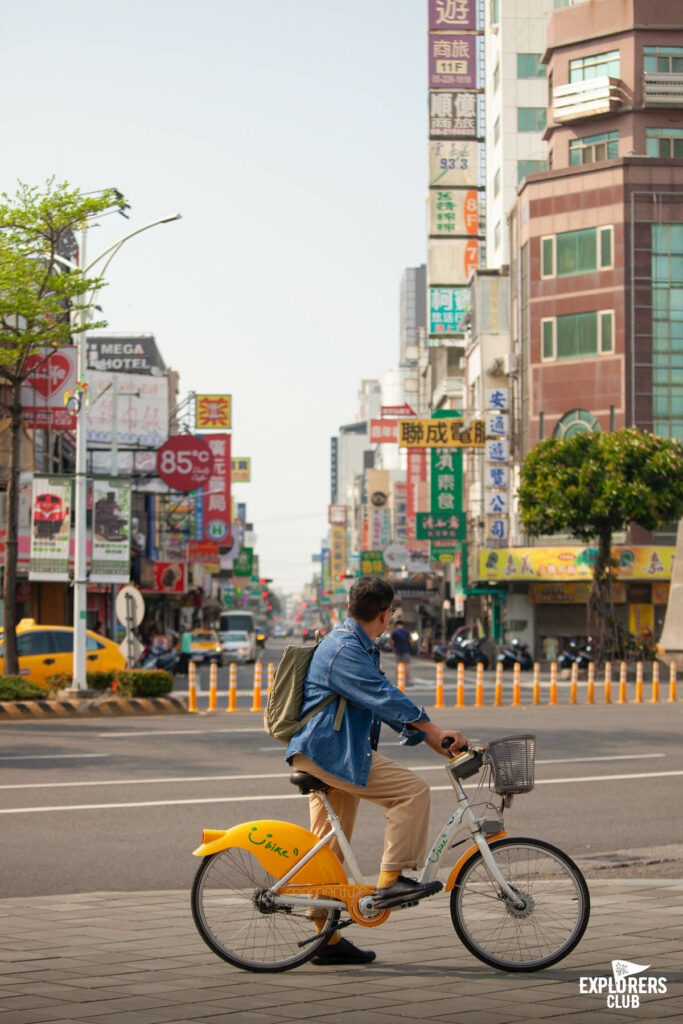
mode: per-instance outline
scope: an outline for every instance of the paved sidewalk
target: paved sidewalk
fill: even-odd
[[[244,1024],[399,1024],[426,1019],[451,1024],[500,1024],[550,1021],[584,1024],[683,1019],[683,881],[603,879],[589,879],[593,906],[590,924],[578,949],[558,965],[538,974],[506,974],[492,970],[471,956],[460,944],[450,923],[448,897],[442,894],[413,909],[395,912],[386,926],[375,929],[351,928],[345,934],[360,944],[377,949],[377,962],[364,968],[321,968],[309,965],[281,974],[252,974],[236,970],[215,957],[199,938],[191,919],[188,892],[103,893],[9,899],[0,902],[0,1024],[186,1024],[198,1022]],[[612,977],[611,960],[619,958],[651,967],[642,977],[667,977],[667,994],[642,995],[638,1009],[606,1008],[606,994],[579,994],[579,977]]]

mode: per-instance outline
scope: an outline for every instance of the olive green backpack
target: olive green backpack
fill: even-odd
[[[304,682],[313,655],[322,637],[316,630],[314,645],[287,645],[275,672],[264,715],[264,729],[269,736],[285,744],[311,719],[324,707],[339,697],[339,705],[334,724],[334,731],[340,731],[347,700],[336,693],[332,693],[313,708],[302,718],[300,718],[304,695]]]

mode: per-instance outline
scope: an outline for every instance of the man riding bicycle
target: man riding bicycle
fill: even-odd
[[[332,786],[328,798],[347,837],[351,838],[359,800],[364,798],[385,808],[386,826],[382,861],[377,887],[377,907],[393,907],[428,896],[442,888],[439,882],[423,884],[402,874],[403,869],[416,869],[425,858],[430,806],[429,786],[419,776],[377,752],[382,721],[401,735],[403,744],[414,745],[423,740],[439,754],[452,755],[470,743],[460,731],[437,728],[427,715],[389,681],[379,668],[379,649],[374,640],[387,630],[395,591],[385,579],[365,576],[354,582],[349,592],[349,617],[322,640],[313,655],[305,683],[302,718],[332,692],[347,700],[342,715],[338,700],[328,703],[290,739],[285,758],[295,769],[308,772]],[[373,951],[361,950],[336,932],[312,962],[320,964],[366,963],[376,959]],[[326,812],[318,795],[310,794],[311,832],[321,837],[327,832]],[[446,736],[453,740],[446,751],[441,745]],[[342,858],[338,844],[333,841],[332,848]]]

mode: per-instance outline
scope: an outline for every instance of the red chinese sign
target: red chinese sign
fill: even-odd
[[[205,441],[209,448],[213,459],[213,472],[201,491],[195,495],[195,539],[214,542],[220,547],[230,547],[232,514],[231,503],[231,434],[214,434],[207,437]]]
[[[398,443],[398,419],[372,419],[370,422],[370,443]]]
[[[145,576],[142,581],[141,589],[155,592],[184,593],[186,589],[186,564],[179,562],[153,562],[147,568],[151,567],[153,571],[153,577],[150,572],[150,577]]]
[[[220,558],[218,546],[215,542],[205,541],[197,541],[189,540],[187,547],[187,554],[188,562],[194,563],[215,564],[220,562]]]

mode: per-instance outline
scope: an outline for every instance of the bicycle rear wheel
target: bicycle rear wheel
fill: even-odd
[[[542,969],[558,962],[575,948],[586,929],[590,912],[590,897],[584,877],[572,860],[559,849],[543,841],[524,838],[503,838],[489,844],[497,865],[506,881],[524,901],[524,908],[516,908],[505,896],[489,874],[479,851],[466,861],[456,879],[451,895],[451,915],[457,935],[472,954],[492,967],[512,972],[529,972]]]
[[[203,939],[216,954],[236,967],[255,972],[279,972],[291,969],[311,959],[327,941],[337,925],[340,912],[329,908],[320,910],[326,924],[318,937],[309,911],[304,907],[270,907],[260,899],[260,894],[277,880],[265,870],[250,851],[240,848],[230,848],[204,858],[197,872],[192,890],[191,903],[194,921]],[[312,938],[304,947],[298,943]]]

